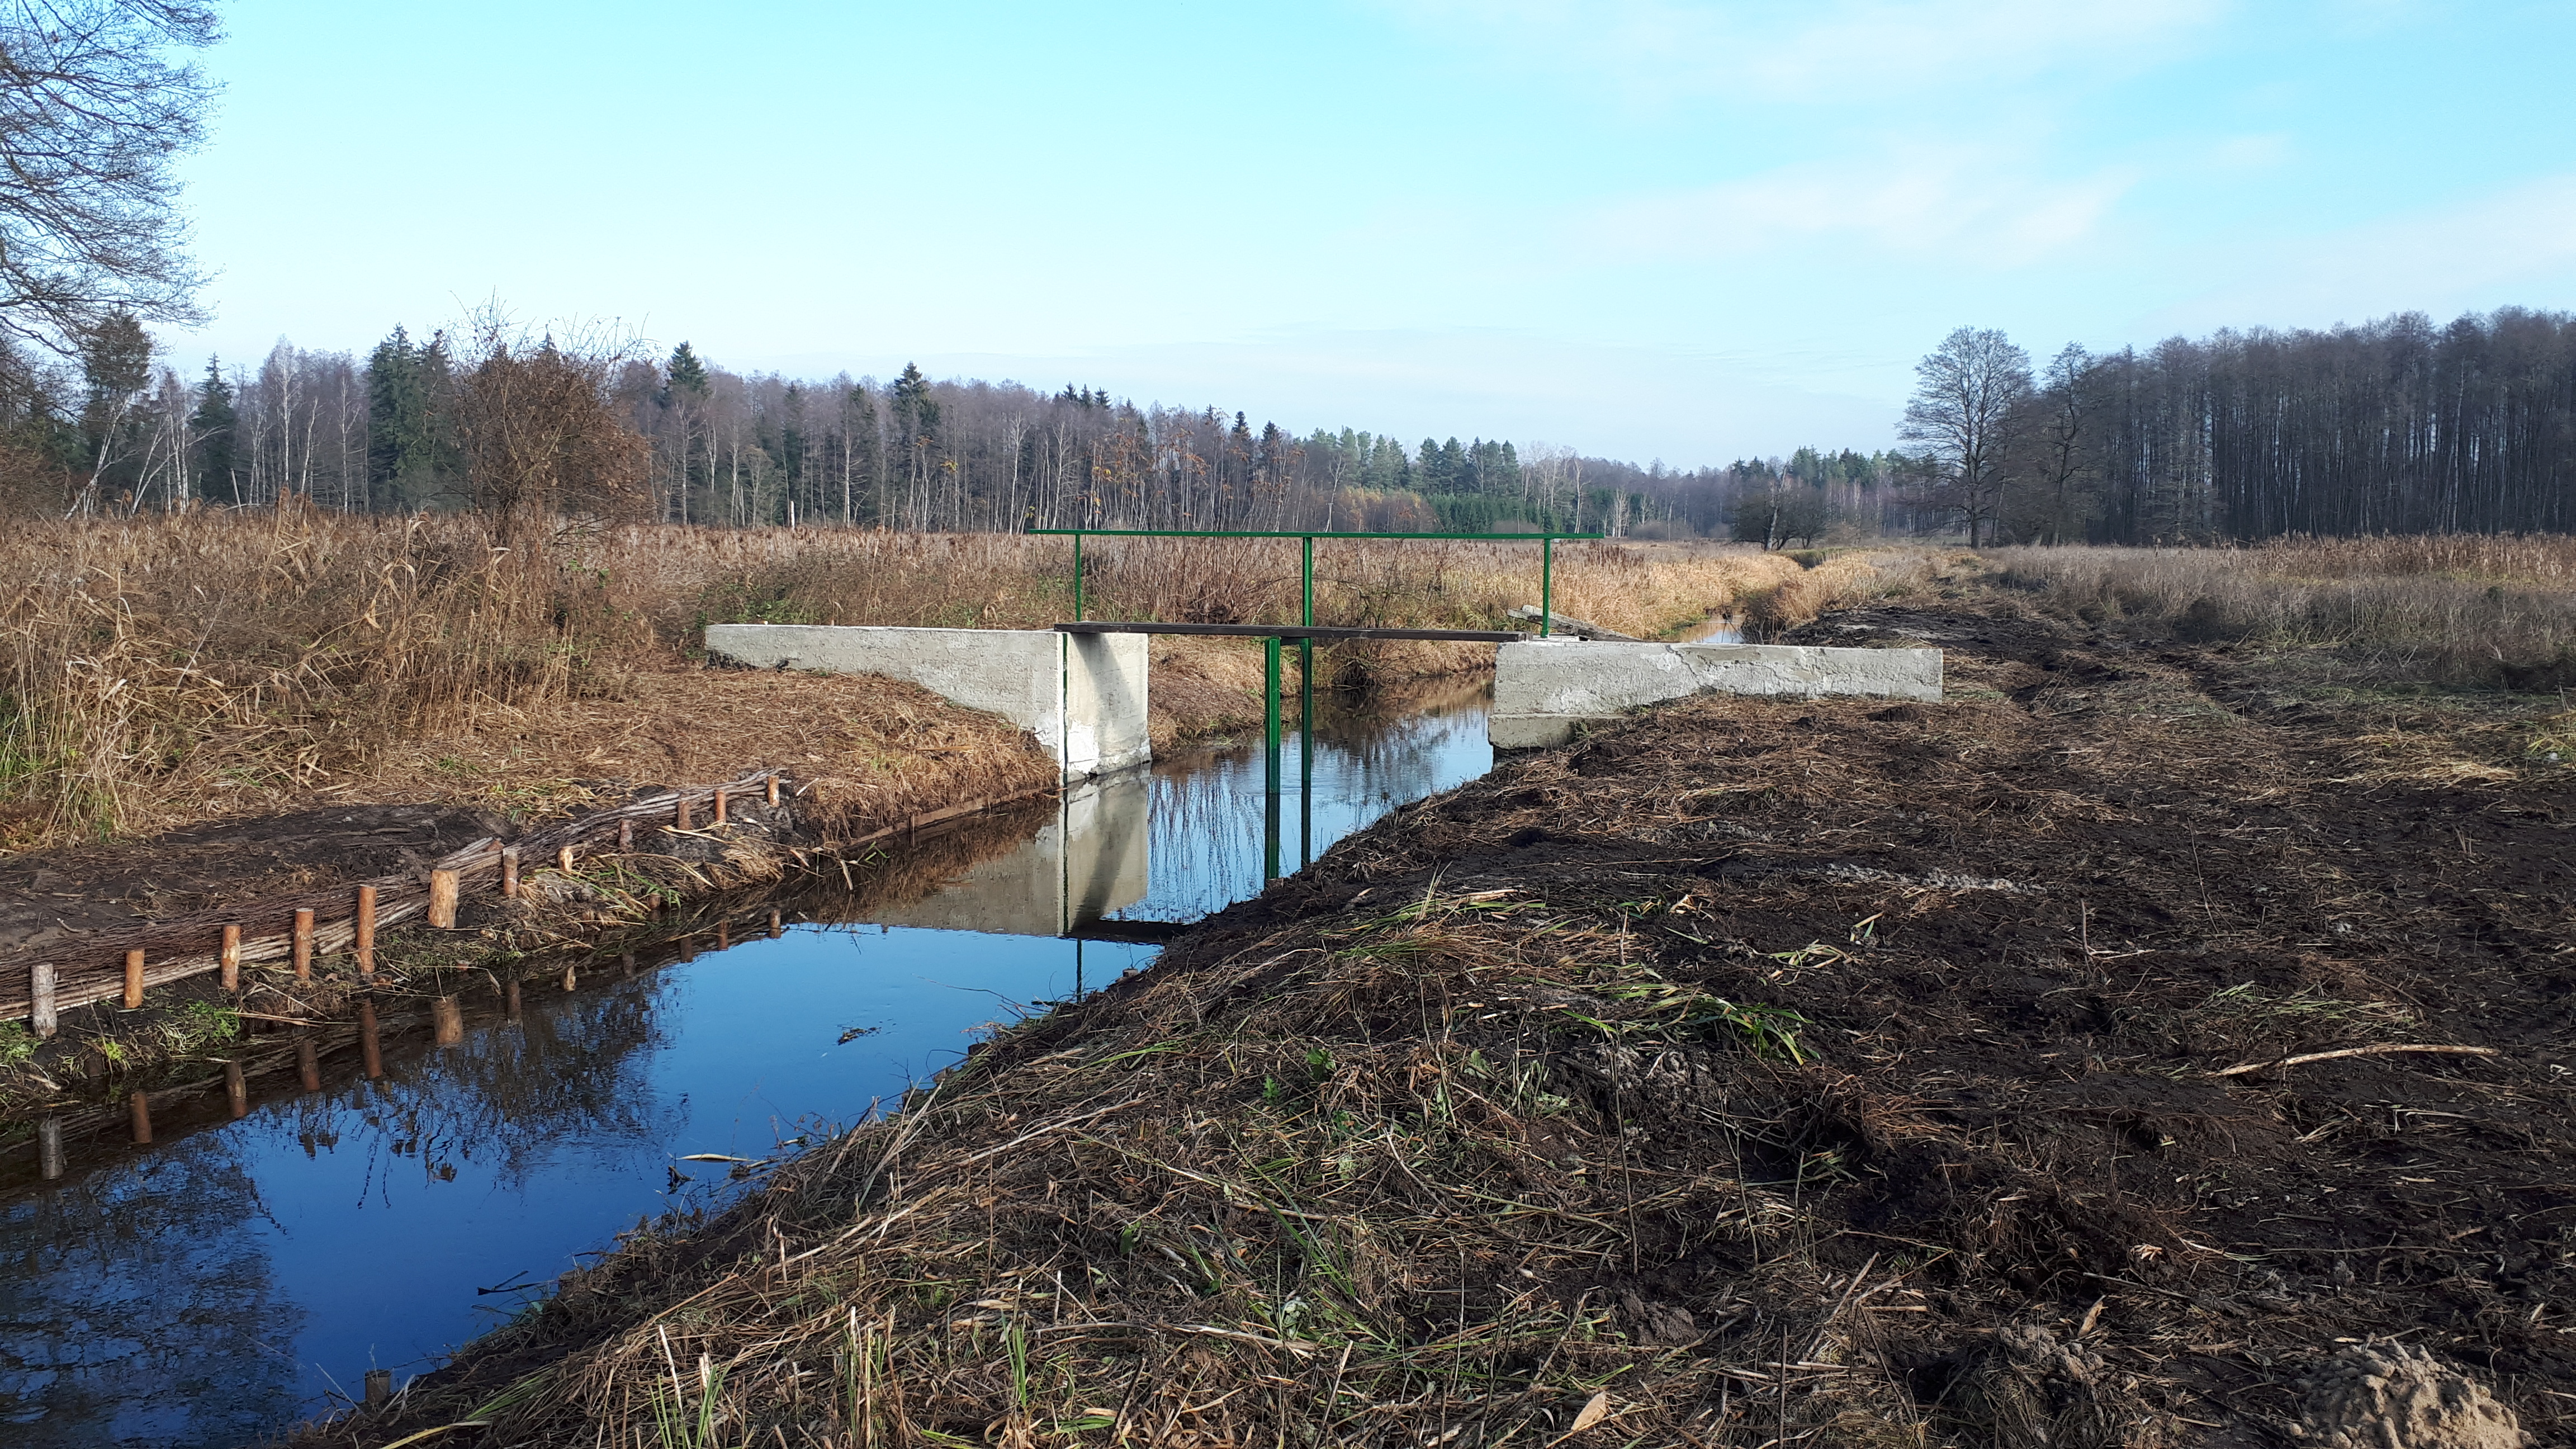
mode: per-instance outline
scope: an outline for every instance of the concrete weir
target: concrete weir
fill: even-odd
[[[1496,748],[1535,748],[1565,743],[1582,722],[1614,718],[1635,707],[1710,692],[1799,697],[1842,695],[1889,697],[1936,702],[1942,699],[1942,656],[1939,650],[1836,648],[1772,645],[1639,643],[1546,639],[1502,645],[1498,651],[1494,698],[1487,729]]]
[[[1144,635],[1069,635],[1051,631],[744,624],[716,624],[705,629],[708,654],[744,666],[886,676],[916,683],[965,706],[992,712],[1023,726],[1057,758],[1068,778],[1105,774],[1151,760],[1147,718],[1149,641]]]

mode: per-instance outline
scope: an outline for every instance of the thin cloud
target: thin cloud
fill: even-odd
[[[2512,303],[2565,307],[2576,304],[2576,173],[2562,173],[2326,234],[2280,238],[2247,258],[2241,244],[2205,260],[2209,270],[2229,280],[2147,320],[2159,330],[2199,331],[2218,326],[2324,327],[2405,310],[2422,310],[2440,317]]]
[[[2051,179],[2019,171],[1978,148],[1910,148],[1892,155],[1801,164],[1715,185],[1624,200],[1597,210],[1568,228],[1573,246],[1607,258],[1699,260],[1758,256],[1825,244],[1854,246],[1887,255],[1926,256],[1989,267],[2012,267],[2042,260],[2088,239],[2138,178],[2132,168],[2108,168],[2070,179]]]
[[[1841,105],[1885,104],[1929,93],[1972,96],[1978,87],[2024,82],[2058,69],[2129,70],[2178,55],[2227,14],[2225,0],[2103,0],[2076,6],[2057,0],[1841,0],[1795,8],[1669,0],[1386,0],[1388,8],[1421,26],[1524,66],[1586,74],[1633,100],[1662,101],[1696,95],[1735,95],[1762,100],[1832,100]]]

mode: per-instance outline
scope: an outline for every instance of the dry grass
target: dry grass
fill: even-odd
[[[291,506],[274,511],[0,524],[0,576],[18,581],[0,601],[0,852],[142,833],[194,821],[273,811],[306,799],[467,799],[513,807],[581,776],[688,775],[680,761],[631,747],[637,732],[694,740],[706,778],[732,773],[761,742],[691,708],[703,686],[674,684],[708,622],[747,621],[971,627],[1039,627],[1071,616],[1070,542],[1060,538],[627,527],[508,542],[473,517],[352,518]],[[1528,546],[1329,542],[1318,546],[1318,620],[1336,623],[1500,628],[1505,608],[1538,599],[1537,549]],[[1085,609],[1091,616],[1234,622],[1298,617],[1295,542],[1100,540],[1092,546]],[[1742,550],[1596,545],[1565,547],[1558,563],[1558,607],[1624,631],[1649,635],[1735,604],[1795,570],[1786,560]],[[1172,705],[1156,710],[1159,739],[1242,716],[1249,675],[1223,644],[1166,649]],[[1432,645],[1349,651],[1331,662],[1345,680],[1449,672],[1481,665],[1485,651]]]
[[[2576,537],[2416,536],[2333,540],[2293,539],[2242,549],[2015,548],[1990,551],[2000,583],[2042,592],[2046,602],[2098,625],[2136,620],[2194,643],[2246,643],[2282,651],[2331,651],[2338,672],[2362,679],[2545,690],[2576,685]]]
[[[1746,611],[1746,627],[1757,637],[1770,637],[1810,623],[1826,612],[1853,607],[1870,600],[1902,598],[1923,586],[1946,567],[1944,554],[1914,547],[1836,553],[1750,597]]]

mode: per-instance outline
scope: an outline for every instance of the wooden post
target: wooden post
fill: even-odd
[[[227,924],[222,928],[220,950],[220,981],[222,989],[227,992],[240,991],[241,931],[238,924]]]
[[[365,1407],[370,1410],[382,1409],[391,1401],[391,1370],[371,1369],[366,1372],[364,1383],[364,1397]]]
[[[683,830],[692,829],[692,802],[683,794],[678,798],[676,808],[676,828]]]
[[[505,1013],[508,1020],[517,1021],[521,1019],[522,1009],[520,983],[515,978],[505,985]]]
[[[713,793],[713,805],[712,826],[721,826],[727,823],[727,813],[729,793],[724,787],[718,787]]]
[[[225,1064],[226,1092],[230,1116],[237,1120],[246,1116],[249,1110],[245,1072],[238,1060],[228,1060]]]
[[[765,799],[768,806],[774,808],[780,803],[780,781],[776,774],[772,773],[765,779]]]
[[[433,869],[430,874],[427,913],[428,924],[437,929],[450,930],[455,928],[460,894],[460,873],[453,869]]]
[[[717,949],[721,952],[730,950],[730,944],[729,926],[720,920],[717,925]]]
[[[143,1090],[134,1090],[130,1096],[131,1133],[133,1142],[138,1145],[149,1145],[153,1140],[148,1098]]]
[[[503,847],[501,890],[505,898],[515,898],[519,891],[520,852],[517,846]]]
[[[41,1177],[45,1180],[59,1179],[63,1175],[64,1165],[61,1122],[58,1117],[49,1116],[39,1121],[38,1134]]]
[[[558,870],[568,876],[574,873],[575,863],[575,852],[573,846],[565,845],[558,850]]]
[[[297,1039],[296,1048],[300,1081],[303,1090],[307,1092],[319,1091],[322,1086],[318,1066],[318,1053],[314,1043],[308,1036]]]
[[[58,968],[52,963],[36,963],[31,970],[31,1028],[40,1040],[53,1038],[58,1029],[57,997],[58,983]]]
[[[292,933],[294,978],[300,982],[310,982],[314,939],[314,911],[309,908],[299,908],[294,912]]]
[[[568,993],[575,991],[577,987],[577,976],[575,966],[567,964],[562,979],[562,989]]]
[[[369,1079],[379,1079],[384,1075],[378,1027],[371,998],[362,997],[360,1001],[359,1016],[363,1065],[365,1074]]]
[[[464,1037],[460,1003],[455,996],[440,996],[432,1002],[436,1045],[443,1047],[460,1044]]]
[[[140,1009],[144,999],[144,951],[136,949],[125,952],[123,1005],[127,1010]]]
[[[623,977],[631,977],[635,974],[637,967],[636,954],[630,951],[621,954],[621,969]]]
[[[767,936],[771,939],[779,939],[783,934],[781,914],[778,910],[771,910],[768,916]]]
[[[618,829],[618,848],[622,853],[633,849],[634,821],[630,818],[619,820]]]
[[[377,888],[372,885],[362,885],[357,888],[357,907],[354,948],[361,977],[372,977],[374,973],[374,942]]]

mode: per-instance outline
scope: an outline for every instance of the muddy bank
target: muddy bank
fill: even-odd
[[[2569,1440],[2576,1357],[2559,1325],[2576,1225],[2568,991],[2576,976],[2576,792],[2564,767],[2516,748],[2555,701],[2330,699],[2281,692],[2247,658],[2104,635],[1969,592],[1922,609],[1829,616],[1811,640],[1933,640],[1951,652],[1949,705],[1700,699],[1624,722],[1394,816],[1176,943],[1153,970],[995,1039],[901,1116],[816,1150],[715,1224],[641,1237],[376,1419],[341,1426],[364,1443],[473,1418],[454,1443],[538,1445],[710,1422],[721,1442],[1632,1443],[2282,1444],[2298,1430],[2366,1436],[2416,1382],[2461,1444]]]

